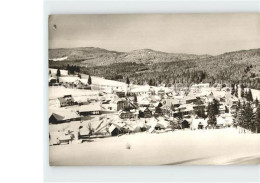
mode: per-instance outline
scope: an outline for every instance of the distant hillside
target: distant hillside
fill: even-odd
[[[109,51],[104,49],[91,47],[85,47],[83,48],[69,48],[53,49],[49,49],[49,58],[50,60],[62,58],[67,57],[67,59],[62,61],[63,63],[58,64],[72,64],[82,66],[96,66],[109,65],[115,63],[134,62],[138,64],[144,63],[142,64],[150,64],[162,62],[171,62],[185,60],[205,58],[211,57],[207,55],[181,54],[175,53],[168,53],[156,51],[150,49],[146,49],[136,50],[129,52],[123,52]]]
[[[203,82],[218,83],[242,83],[252,88],[260,89],[260,49],[245,50],[230,52],[215,56],[203,55],[181,54],[168,53],[156,51],[149,49],[136,50],[124,53],[120,52],[110,51],[98,48],[77,48],[73,49],[64,49],[50,50],[50,54],[53,57],[60,58],[68,56],[68,61],[50,61],[50,67],[62,68],[66,69],[66,65],[68,64],[81,66],[81,72],[92,75],[104,77],[107,79],[122,81],[128,76],[132,83],[139,84],[147,83],[153,85],[157,85],[163,83],[167,85],[171,85],[175,83],[186,83],[186,84]],[[86,58],[88,55],[88,61]]]

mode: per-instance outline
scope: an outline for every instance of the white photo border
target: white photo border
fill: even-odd
[[[44,98],[46,99],[44,105],[44,154],[43,160],[44,168],[44,182],[76,182],[80,181],[97,182],[97,181],[104,182],[160,182],[170,181],[179,182],[256,182],[260,181],[260,166],[255,165],[245,166],[123,166],[104,166],[60,167],[53,167],[49,166],[48,130],[48,88],[47,81],[48,77],[47,73],[48,65],[48,15],[53,14],[116,14],[139,13],[260,13],[260,1],[248,1],[244,0],[236,1],[203,1],[197,0],[191,1],[161,1],[157,0],[149,1],[145,0],[139,1],[122,0],[118,1],[105,0],[101,1],[87,1],[59,0],[53,1],[49,0],[44,2],[44,62],[43,60],[44,67],[43,71],[44,75]]]

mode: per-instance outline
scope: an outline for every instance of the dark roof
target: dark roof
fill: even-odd
[[[51,113],[53,114],[49,117],[51,118],[52,116],[58,121],[62,121],[64,118],[64,116],[59,115],[55,113]]]
[[[72,95],[64,95],[63,98],[70,97],[72,97]]]
[[[59,97],[58,99],[60,103],[63,103],[67,101],[63,98],[63,97]]]

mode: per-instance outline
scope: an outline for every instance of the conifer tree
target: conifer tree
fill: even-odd
[[[240,95],[243,99],[245,95],[244,96],[245,92],[244,94],[244,87],[242,83],[241,86],[241,95]]]
[[[214,109],[214,104],[209,104],[208,107],[208,124],[212,126],[213,126],[213,129],[215,127],[217,122]]]
[[[232,89],[231,90],[231,95],[234,95],[235,93],[235,88],[234,84],[231,84]]]
[[[235,92],[235,96],[238,97],[238,90],[236,86]]]
[[[62,76],[61,75],[60,69],[58,69],[56,75],[58,77]]]
[[[151,78],[149,81],[149,86],[153,86],[153,80]]]
[[[245,109],[244,120],[244,128],[245,128],[252,131],[254,126],[254,120],[253,107],[252,109],[251,105],[249,101],[246,105]]]
[[[180,108],[178,108],[178,112],[177,121],[179,128],[181,128],[183,119],[183,115]]]
[[[137,103],[137,97],[135,93],[134,96],[134,103]]]
[[[129,87],[130,81],[128,77],[127,76],[126,81],[126,83]]]
[[[258,98],[256,98],[255,102],[255,106],[258,107],[259,103]]]
[[[260,105],[258,105],[255,116],[255,128],[256,130],[255,129],[256,133],[260,133]]]
[[[213,104],[214,114],[217,115],[219,114],[219,101],[215,99],[213,99]]]
[[[90,75],[89,74],[88,80],[88,84],[91,85],[92,84],[92,80]]]
[[[252,102],[253,100],[253,98],[252,93],[250,88],[247,94],[247,101]]]
[[[69,64],[68,63],[66,68],[68,72],[68,75],[70,75],[70,72],[71,68]]]
[[[238,126],[243,127],[244,127],[244,123],[245,109],[245,103],[243,103],[240,108],[237,115],[237,120]]]
[[[238,118],[241,106],[241,104],[240,100],[238,100],[238,104],[236,105],[235,112],[233,114],[233,123],[237,125],[238,125],[238,120],[239,122]]]
[[[247,101],[248,94],[247,90],[245,90],[244,93],[244,97]]]

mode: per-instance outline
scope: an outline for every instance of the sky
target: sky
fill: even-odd
[[[118,14],[96,15],[86,15],[53,15],[49,16],[49,48],[95,47],[103,48],[109,50],[126,52],[141,49],[151,49],[164,52],[175,53],[205,54],[216,55],[232,51],[260,48],[260,15],[256,14]]]

